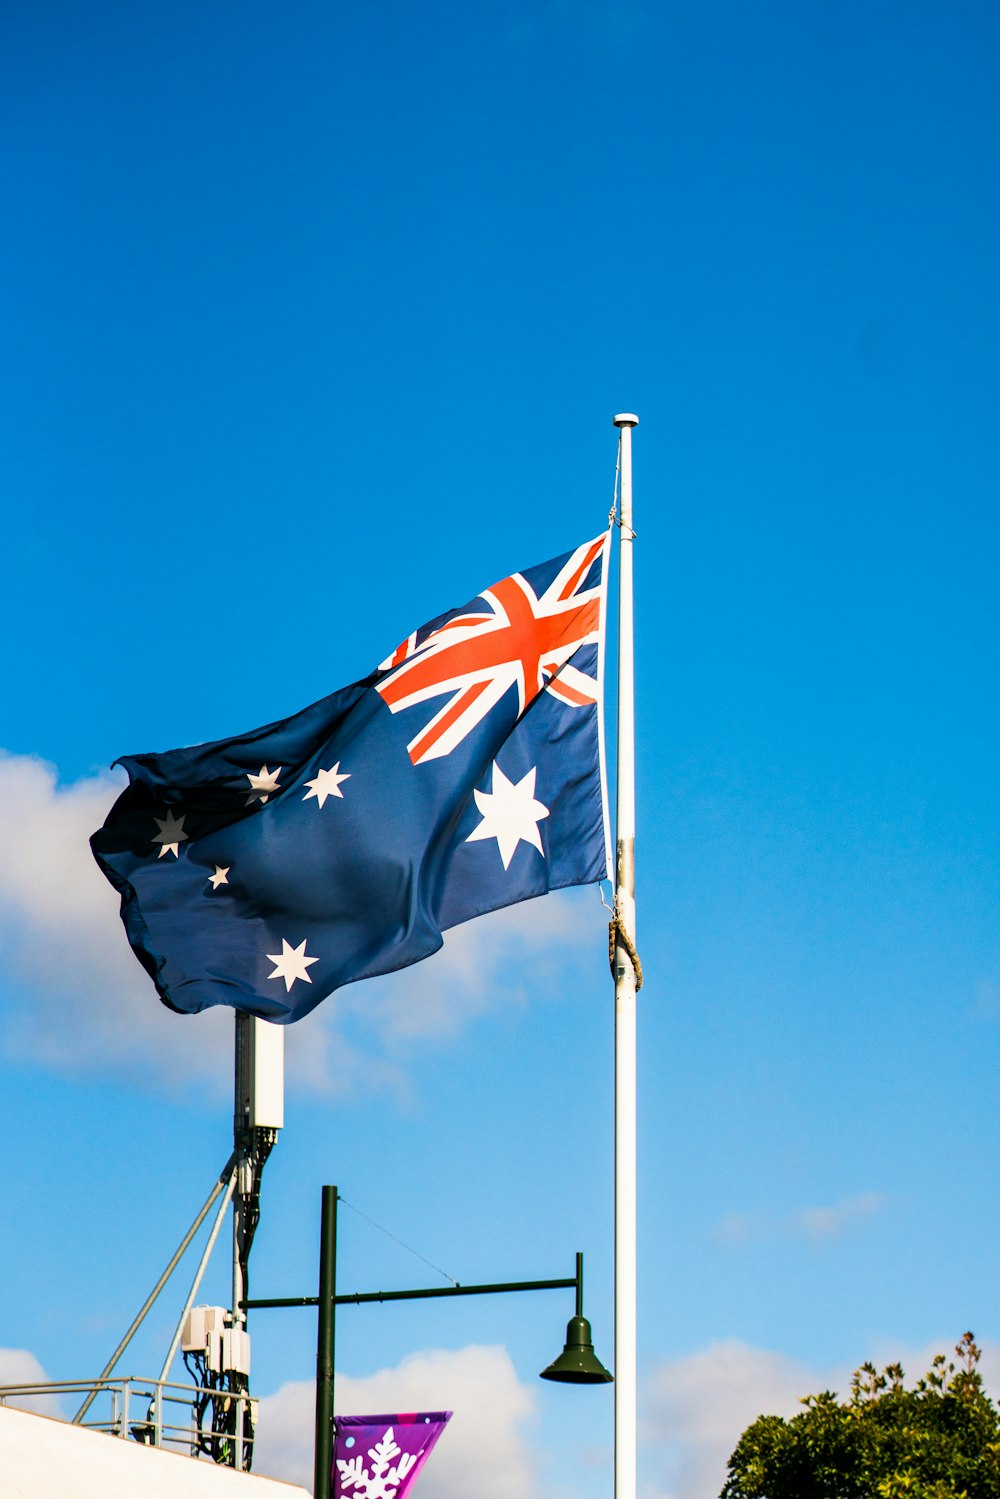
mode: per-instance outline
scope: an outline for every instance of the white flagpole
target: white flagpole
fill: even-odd
[[[639,419],[632,413],[621,413],[612,418],[620,437],[620,487],[616,854],[615,914],[619,925],[615,956],[615,1499],[636,1499],[637,1366],[636,1221],[636,969],[621,939],[622,931],[635,943],[635,864],[633,562],[631,435]]]

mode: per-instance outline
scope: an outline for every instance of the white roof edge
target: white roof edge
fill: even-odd
[[[158,1449],[73,1425],[53,1417],[0,1406],[0,1471],[3,1475],[3,1499],[74,1499],[134,1499],[138,1493],[145,1499],[308,1499],[308,1491],[300,1486],[253,1474],[245,1474],[168,1450]]]

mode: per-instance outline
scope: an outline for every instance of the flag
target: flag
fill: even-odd
[[[426,1413],[348,1417],[336,1417],[333,1471],[333,1499],[377,1499],[404,1499],[451,1416],[451,1412]]]
[[[119,892],[127,937],[168,1008],[191,1014],[220,1003],[282,1023],[300,1018],[342,984],[400,969],[438,950],[445,930],[479,915],[558,888],[597,881],[609,875],[607,816],[602,769],[601,666],[608,536],[601,536],[556,559],[515,574],[410,635],[372,674],[288,718],[245,734],[192,748],[121,757],[130,781],[90,843],[99,865]]]

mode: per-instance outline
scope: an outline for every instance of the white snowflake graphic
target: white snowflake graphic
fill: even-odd
[[[357,1499],[396,1499],[398,1488],[416,1462],[416,1455],[401,1453],[401,1449],[395,1440],[393,1429],[390,1425],[378,1443],[369,1450],[367,1455],[372,1464],[371,1471],[367,1473],[362,1455],[345,1460],[337,1459],[342,1489],[356,1489]],[[395,1465],[393,1460],[398,1456],[401,1460]]]

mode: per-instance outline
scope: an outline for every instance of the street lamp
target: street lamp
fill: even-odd
[[[576,1253],[576,1275],[570,1278],[396,1291],[336,1294],[336,1249],[338,1189],[327,1184],[322,1190],[319,1283],[318,1297],[250,1299],[242,1304],[245,1310],[280,1307],[311,1306],[318,1307],[314,1499],[330,1499],[333,1453],[333,1409],[335,1309],[338,1305],[543,1290],[574,1287],[576,1294],[576,1313],[568,1322],[566,1342],[562,1353],[539,1376],[558,1383],[593,1384],[610,1382],[613,1378],[594,1355],[590,1323],[583,1315],[583,1255]]]

